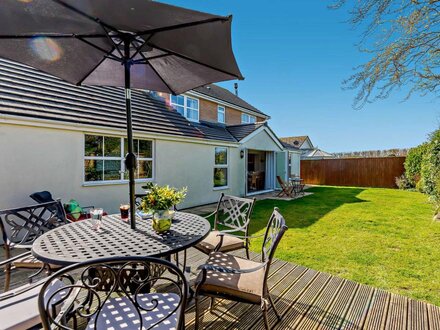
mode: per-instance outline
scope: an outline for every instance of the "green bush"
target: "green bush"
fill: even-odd
[[[429,149],[430,144],[427,142],[422,144],[417,147],[410,149],[406,158],[404,166],[405,166],[405,175],[411,188],[417,187],[421,177],[421,170],[423,158]],[[419,187],[423,190],[422,186]]]
[[[430,134],[430,141],[429,146],[427,151],[423,157],[421,169],[421,179],[423,183],[423,191],[430,196],[430,200],[433,202],[436,207],[436,213],[438,213],[440,206],[440,129]]]

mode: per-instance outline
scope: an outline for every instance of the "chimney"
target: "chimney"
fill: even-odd
[[[238,83],[234,83],[235,94],[238,98]]]

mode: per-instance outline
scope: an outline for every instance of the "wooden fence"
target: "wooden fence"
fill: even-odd
[[[395,178],[404,174],[404,165],[405,157],[381,157],[379,158],[358,158],[336,159],[310,160],[301,160],[301,177],[306,184],[346,186],[367,187],[379,187],[396,188]]]

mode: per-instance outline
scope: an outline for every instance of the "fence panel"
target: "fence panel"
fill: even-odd
[[[404,174],[404,165],[405,157],[378,157],[376,158],[358,158],[336,159],[308,160],[301,160],[301,177],[306,184],[346,186],[371,187],[377,187],[396,188],[395,178]]]

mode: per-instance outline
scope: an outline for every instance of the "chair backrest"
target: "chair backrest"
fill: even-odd
[[[0,228],[5,246],[8,247],[12,244],[17,244],[28,245],[32,244],[37,237],[46,232],[56,227],[67,223],[66,216],[62,205],[60,201],[51,201],[53,202],[43,203],[35,205],[11,209],[0,210]]]
[[[280,186],[283,190],[287,189],[287,185],[283,179],[279,176],[276,176],[278,182]]]
[[[262,262],[266,262],[269,264],[266,268],[266,279],[269,272],[270,265],[277,247],[281,239],[285,232],[288,228],[286,225],[284,217],[282,216],[277,207],[275,207],[273,213],[272,213],[267,225],[262,247]]]
[[[135,257],[117,257],[96,259],[66,267],[51,276],[43,286],[40,292],[38,302],[42,323],[45,329],[55,328],[74,329],[80,324],[88,324],[88,328],[100,329],[111,328],[146,329],[159,328],[168,328],[183,329],[184,315],[189,287],[187,282],[181,270],[169,262],[158,258],[134,256]],[[52,282],[63,281],[63,286],[55,291],[50,289]],[[127,272],[131,274],[128,279],[131,285],[131,290],[126,288]],[[99,289],[102,283],[106,284],[106,290]]]
[[[255,199],[242,198],[233,196],[229,196],[222,193],[217,206],[215,217],[214,230],[218,229],[218,225],[239,231],[244,232],[247,234],[251,215],[255,204]]]
[[[46,191],[42,191],[40,192],[36,192],[30,195],[29,197],[36,201],[38,203],[46,203],[55,201],[52,196],[50,192]]]

